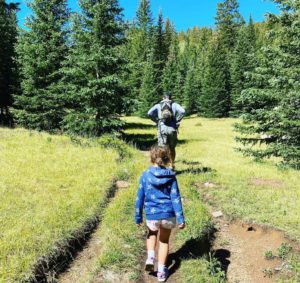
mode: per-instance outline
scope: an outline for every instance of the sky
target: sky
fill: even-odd
[[[151,0],[152,12],[155,18],[161,8],[165,18],[168,17],[175,25],[178,31],[184,30],[185,32],[189,27],[198,26],[214,26],[214,19],[216,12],[217,3],[222,0]],[[273,2],[266,0],[239,0],[240,7],[240,11],[246,20],[248,20],[250,15],[251,14],[255,22],[264,20],[264,15],[269,12],[274,13],[279,13],[279,10]],[[124,13],[124,19],[132,20],[139,4],[140,0],[119,0],[122,8],[124,8],[123,15]],[[23,28],[24,18],[29,15],[30,11],[26,6],[26,0],[18,0],[21,4],[21,11],[18,13],[19,23]],[[68,0],[70,8],[75,11],[78,10],[78,0]],[[11,3],[16,1],[7,1]]]

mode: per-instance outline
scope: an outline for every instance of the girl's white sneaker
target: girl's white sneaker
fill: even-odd
[[[157,275],[158,282],[165,282],[167,279],[169,275],[169,271],[166,267],[163,272],[158,272]]]
[[[145,270],[149,272],[153,272],[154,270],[154,263],[155,259],[152,257],[148,258],[147,259],[145,265]]]

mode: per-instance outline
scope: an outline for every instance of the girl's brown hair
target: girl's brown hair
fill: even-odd
[[[152,147],[150,153],[151,161],[153,164],[157,164],[158,166],[163,167],[167,166],[170,162],[170,152],[169,147],[165,146],[163,147],[156,145]]]

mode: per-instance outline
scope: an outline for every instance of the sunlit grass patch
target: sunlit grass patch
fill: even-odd
[[[212,230],[212,223],[207,209],[201,200],[199,193],[195,184],[200,183],[210,176],[214,174],[209,168],[204,168],[200,162],[192,162],[193,158],[188,158],[183,162],[184,157],[181,157],[181,161],[177,163],[176,170],[183,203],[187,227],[183,231],[179,231],[176,236],[176,241],[175,245],[177,250],[174,255],[170,254],[170,259],[175,258],[180,261],[180,265],[183,269],[180,268],[177,272],[182,281],[185,282],[186,268],[193,277],[198,270],[197,268],[190,268],[196,265],[190,265],[190,262],[194,260],[201,264],[206,273],[205,275],[199,275],[205,283],[205,278],[209,277],[214,278],[208,271],[208,262],[206,258],[209,251],[209,235]],[[129,129],[126,134],[138,136],[142,139],[151,135],[156,136],[156,128],[144,127]],[[127,122],[137,124],[144,123],[147,125],[152,125],[148,120],[131,117],[126,119]],[[192,141],[181,136],[181,141],[177,150],[180,157],[182,149]]]
[[[126,171],[129,177],[130,187],[119,190],[115,198],[106,209],[99,229],[97,233],[100,241],[102,242],[102,252],[99,258],[95,260],[94,271],[89,278],[81,278],[80,282],[109,282],[114,279],[117,283],[120,279],[125,280],[135,280],[138,278],[140,269],[140,261],[145,249],[143,235],[143,230],[137,228],[134,222],[133,214],[135,205],[136,191],[138,180],[142,172],[146,168],[148,164],[143,154],[134,150],[132,157],[124,162],[119,170],[121,172]]]
[[[216,184],[215,186],[209,188],[204,186],[199,189],[204,191],[216,201],[216,205],[223,209],[225,213],[246,219],[250,219],[265,224],[271,225],[281,229],[294,238],[300,240],[300,220],[299,216],[300,208],[300,172],[291,169],[285,170],[279,170],[271,160],[257,163],[250,158],[243,157],[240,153],[235,151],[237,145],[234,139],[235,134],[232,127],[237,119],[220,119],[216,120],[197,118],[193,118],[184,121],[179,135],[188,142],[181,146],[178,153],[178,160],[183,160],[197,161],[205,167],[210,168],[216,173],[208,180]],[[195,127],[200,121],[201,127]]]
[[[227,215],[253,221],[278,228],[299,242],[300,238],[300,220],[299,216],[300,210],[300,172],[292,169],[282,170],[278,169],[272,160],[261,162],[256,162],[249,158],[243,157],[239,152],[235,151],[237,145],[234,139],[235,134],[231,126],[237,121],[234,119],[217,119],[219,120],[196,118],[191,118],[183,121],[180,131],[180,137],[187,141],[178,149],[178,165],[183,164],[187,160],[195,164],[198,162],[200,167],[206,168],[212,174],[202,174],[202,181],[197,184],[199,192],[207,197],[214,206],[221,210]],[[298,257],[291,257],[290,263],[293,271],[293,278],[298,278],[299,270],[299,261]],[[185,270],[184,264],[181,273],[188,275],[194,274],[189,268]]]
[[[119,156],[115,149],[105,148],[96,142],[90,142],[84,145],[72,142],[68,137],[51,135],[18,129],[14,130],[0,129],[0,192],[1,196],[0,209],[0,221],[1,225],[0,238],[0,282],[17,282],[31,277],[33,268],[42,256],[46,258],[57,252],[57,246],[63,248],[69,239],[74,236],[74,232],[80,229],[85,222],[99,214],[101,202],[105,199],[105,193],[111,186],[113,177],[118,167],[117,161]]]
[[[0,129],[0,191],[1,195],[0,212],[0,282],[17,282],[22,279],[30,277],[32,268],[41,256],[48,256],[57,251],[52,248],[58,243],[62,247],[87,220],[101,214],[103,221],[98,233],[104,248],[94,267],[95,271],[89,279],[92,282],[101,278],[121,275],[132,280],[138,280],[142,255],[145,251],[143,232],[135,227],[133,216],[137,181],[141,173],[148,165],[146,157],[135,149],[131,149],[115,138],[113,148],[111,144],[112,140],[106,137],[100,141],[73,139],[17,129],[17,130]],[[270,161],[258,163],[249,158],[245,158],[234,150],[236,146],[232,129],[235,119],[205,119],[193,117],[184,120],[180,129],[176,169],[182,196],[187,224],[186,230],[181,231],[177,234],[176,247],[183,254],[178,254],[181,264],[177,275],[185,282],[192,282],[193,278],[199,280],[193,282],[215,282],[223,273],[217,272],[217,265],[207,258],[207,236],[211,229],[211,223],[207,208],[201,196],[205,194],[212,203],[228,215],[251,220],[279,228],[295,239],[300,240],[300,222],[299,213],[300,197],[299,182],[300,172],[293,170],[280,170]],[[134,117],[124,119],[131,124],[125,131],[125,138],[138,148],[147,149],[156,139],[156,129],[151,121]],[[115,176],[118,180],[128,180],[130,184],[129,188],[119,190],[115,198],[103,212],[99,206]],[[295,272],[299,269],[299,261],[294,259],[289,262]],[[191,253],[186,255],[186,247]],[[195,249],[190,248],[194,244]],[[201,269],[203,275],[199,275]]]
[[[276,227],[282,230],[294,239],[300,240],[300,220],[299,216],[300,198],[300,172],[291,169],[283,170],[278,169],[273,161],[256,162],[250,158],[244,157],[234,149],[238,146],[234,138],[233,125],[238,119],[207,119],[192,117],[183,121],[179,131],[180,144],[177,151],[177,161],[176,168],[181,173],[178,177],[182,194],[188,203],[185,206],[187,216],[187,231],[192,234],[201,234],[202,229],[201,218],[195,213],[195,207],[203,206],[200,200],[195,197],[190,203],[187,195],[192,193],[197,186],[199,194],[206,194],[212,203],[228,215]],[[188,260],[183,260],[179,272],[184,279],[184,274],[196,274],[196,267],[193,273],[190,267],[195,266]],[[143,136],[156,134],[155,129],[145,128],[141,129],[129,129],[130,133]],[[125,119],[130,122],[152,124],[147,120],[131,117]],[[184,244],[184,238],[188,239],[188,233],[182,232],[178,234],[179,246]],[[205,216],[205,212],[198,211],[199,215]],[[297,267],[297,261],[293,264]],[[185,269],[185,265],[190,266]]]

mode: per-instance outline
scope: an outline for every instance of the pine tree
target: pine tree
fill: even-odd
[[[133,23],[130,27],[127,36],[128,43],[125,48],[130,65],[129,71],[128,75],[126,79],[128,81],[129,91],[130,92],[128,96],[130,103],[131,112],[136,112],[139,105],[140,94],[140,90],[142,82],[143,72],[145,68],[148,56],[152,51],[151,47],[153,44],[153,39],[152,35],[153,31],[153,22],[150,4],[150,0],[141,0],[139,7],[136,14],[136,18]]]
[[[203,84],[206,70],[208,53],[209,48],[209,44],[212,38],[213,32],[211,28],[208,28],[204,27],[200,29],[197,50],[197,56],[195,72],[195,78],[194,85],[197,91],[197,95],[195,95],[195,101],[196,111],[200,116],[201,114],[201,102],[203,94]]]
[[[195,60],[196,59],[192,59],[189,68],[187,72],[186,78],[183,91],[184,101],[184,105],[187,116],[188,115],[195,113],[196,113],[196,105],[198,93],[198,89],[195,84],[196,73]]]
[[[184,102],[184,87],[189,65],[189,42],[188,38],[183,38],[182,34],[178,36],[179,42],[179,52],[177,68],[174,95],[174,101],[175,99],[178,103],[183,104]],[[181,37],[181,42],[180,40]],[[184,46],[183,48],[181,47]]]
[[[22,95],[16,97],[14,113],[18,124],[28,128],[34,129],[51,131],[59,128],[64,114],[62,95],[62,65],[67,53],[66,38],[67,34],[66,25],[69,15],[66,0],[35,0],[28,5],[34,13],[26,22],[27,29],[22,31],[19,40],[17,48],[19,62],[22,81],[21,86]]]
[[[165,22],[164,32],[163,37],[164,35],[164,50],[163,48],[164,56],[164,61],[167,62],[171,46],[173,39],[173,34],[176,33],[175,28],[172,24],[168,18],[167,18]]]
[[[163,82],[164,92],[166,93],[170,93],[174,94],[176,91],[176,86],[177,74],[179,66],[178,67],[179,55],[179,46],[178,37],[177,33],[174,32],[173,34],[169,52],[168,56],[168,60],[165,67],[163,77]]]
[[[153,20],[151,11],[151,7],[150,0],[141,0],[140,3],[139,7],[136,14],[136,26],[138,30],[139,31],[137,35],[138,37],[138,48],[137,52],[138,58],[140,62],[146,62],[150,51],[149,44],[151,45],[151,40],[152,40],[150,35],[152,27],[153,27]]]
[[[118,115],[122,113],[124,108],[123,104],[124,88],[121,78],[125,62],[121,56],[121,47],[124,42],[124,28],[122,20],[122,9],[120,8],[117,0],[105,0],[97,1],[81,0],[81,5],[82,15],[76,15],[73,24],[73,36],[72,40],[73,44],[70,49],[70,54],[67,59],[65,70],[66,73],[67,95],[66,99],[68,107],[68,112],[63,122],[64,129],[69,132],[86,136],[96,136],[100,135],[105,131],[109,131],[121,125]]]
[[[167,52],[165,44],[164,31],[164,22],[163,18],[162,11],[160,11],[158,16],[158,20],[153,37],[154,44],[153,49],[154,70],[155,74],[156,82],[155,81],[156,87],[156,89],[158,93],[157,96],[162,98],[163,94],[163,72],[166,62],[167,58],[166,57]]]
[[[251,82],[248,81],[246,76],[248,72],[253,72],[255,65],[256,39],[254,26],[253,21],[251,16],[250,18],[248,26],[242,26],[239,31],[236,46],[232,55],[231,60],[231,83],[232,87],[231,92],[231,101],[232,105],[231,110],[231,115],[235,116],[239,116],[242,112],[242,106],[239,102],[242,91],[248,87]]]
[[[150,0],[141,0],[136,14],[137,24],[137,25],[146,35],[149,30],[149,29],[152,25],[153,21],[151,10],[151,7]]]
[[[177,102],[181,104],[183,104],[184,100],[184,88],[187,72],[187,67],[184,62],[182,55],[180,56],[179,57],[178,64],[178,68],[176,74],[175,89],[173,95],[173,99]]]
[[[142,83],[140,91],[139,108],[139,113],[140,117],[147,117],[147,113],[149,109],[161,99],[161,95],[160,97],[158,90],[157,92],[157,83],[156,85],[157,79],[154,64],[153,54],[151,55],[150,55],[145,68],[143,76]]]
[[[223,44],[221,37],[216,34],[210,43],[210,47],[208,52],[207,59],[203,81],[203,93],[199,100],[199,114],[206,117],[227,117],[230,107],[230,97],[228,93],[229,72],[229,68],[227,64],[227,52],[226,48]]]
[[[261,56],[259,57],[258,66],[250,75],[253,85],[242,93],[241,100],[246,113],[243,117],[243,123],[236,126],[242,135],[238,138],[246,147],[239,149],[244,153],[255,157],[259,159],[275,156],[281,158],[282,162],[298,169],[300,168],[300,90],[299,76],[300,70],[300,59],[299,55],[300,45],[300,30],[299,26],[300,16],[300,7],[298,2],[290,0],[282,1],[277,1],[281,6],[282,12],[280,16],[270,15],[269,21],[274,23],[270,36],[273,40],[273,44],[269,44],[263,48]],[[265,145],[262,148],[257,146],[261,144]]]
[[[222,63],[223,63],[220,69],[215,71],[219,74],[218,83],[214,88],[207,75],[215,76],[210,72],[219,64],[212,58],[209,59],[208,66],[209,71],[207,72],[205,85],[210,91],[215,88],[217,92],[213,95],[205,94],[205,97],[201,104],[210,97],[214,100],[212,106],[215,105],[215,108],[210,111],[204,107],[206,115],[210,115],[218,117],[224,116],[224,117],[228,116],[231,107],[231,103],[230,99],[232,88],[230,77],[230,63],[232,59],[232,53],[235,47],[239,29],[243,22],[243,19],[239,12],[239,5],[237,0],[225,0],[222,2],[218,3],[216,20],[217,36],[217,40],[212,49],[216,48],[216,57],[219,56]],[[222,101],[215,101],[218,96]],[[219,109],[222,105],[225,109]],[[220,73],[221,69],[223,73]]]
[[[7,125],[11,125],[12,121],[11,116],[9,112],[9,108],[12,104],[13,100],[13,96],[17,93],[18,86],[18,82],[16,60],[15,47],[17,36],[17,25],[16,12],[18,8],[18,4],[10,3],[12,4],[6,4],[4,0],[1,0],[0,3],[0,123]]]
[[[217,7],[216,26],[222,41],[226,49],[231,50],[235,47],[236,40],[238,33],[240,27],[243,22],[243,18],[239,12],[239,5],[237,0],[223,0],[223,2],[218,3]]]

